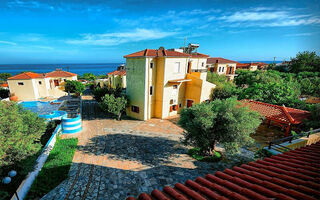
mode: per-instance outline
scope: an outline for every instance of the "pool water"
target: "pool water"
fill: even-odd
[[[57,111],[60,105],[61,104],[50,104],[50,102],[34,101],[25,101],[20,103],[24,108],[40,115],[47,115],[53,112],[53,111]]]

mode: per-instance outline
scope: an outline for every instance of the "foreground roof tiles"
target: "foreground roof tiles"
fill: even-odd
[[[315,200],[320,198],[320,142],[314,144],[274,156],[239,166],[236,166],[231,169],[226,169],[223,171],[219,171],[214,174],[209,174],[204,177],[197,177],[194,181],[188,180],[183,184],[179,183],[175,184],[173,188],[168,186],[164,187],[162,191],[158,190],[153,190],[150,194],[142,193],[138,198],[130,197],[126,200],[206,200],[210,199],[225,200],[233,199],[244,200],[252,199],[253,200],[275,199],[284,200]]]
[[[146,49],[124,56],[124,58],[139,57],[185,57],[202,58],[206,58],[210,56],[203,54],[199,53],[191,54],[183,53],[175,51],[168,50],[162,49]]]
[[[288,124],[298,124],[302,123],[304,119],[308,118],[311,114],[309,111],[306,111],[298,109],[270,104],[265,103],[251,100],[241,100],[242,105],[247,106],[252,110],[259,112],[260,114],[264,116],[268,119],[274,120],[281,123]]]
[[[229,63],[227,64],[233,63],[237,63],[238,65],[238,62],[236,61],[231,60],[219,57],[211,57],[207,59],[207,63],[210,64],[214,64],[216,63],[221,64],[225,64]]]

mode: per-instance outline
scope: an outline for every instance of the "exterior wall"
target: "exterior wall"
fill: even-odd
[[[74,77],[50,77],[48,78],[49,88],[49,96],[56,97],[54,98],[59,98],[59,97],[67,95],[68,94],[64,91],[64,87],[65,83],[64,79],[67,80],[77,80],[77,76],[72,76]],[[59,86],[55,86],[54,84],[54,80],[59,80]],[[50,81],[51,79],[51,83]]]
[[[187,72],[188,58],[165,58],[165,66],[164,81],[163,98],[162,117],[160,118],[166,118],[177,114],[177,111],[170,112],[170,106],[173,105],[178,105],[179,94],[183,96],[183,92],[180,87],[180,84],[173,84],[168,82],[169,80],[184,79],[186,75]],[[180,62],[180,72],[176,73],[174,71],[174,66],[176,62]],[[178,87],[177,89],[173,89],[173,85],[177,85]],[[171,100],[173,100],[173,104],[169,104]]]
[[[210,96],[212,92],[212,91],[216,86],[216,85],[206,81],[203,81],[202,87],[201,89],[201,93],[200,102],[203,102],[207,100],[210,100]]]
[[[164,79],[165,67],[164,69],[165,63],[165,58],[157,58],[155,64],[156,68],[156,72],[155,89],[155,100],[154,113],[154,117],[158,118],[162,118],[163,102],[163,97],[164,83]]]
[[[196,103],[200,103],[200,101],[202,86],[203,80],[199,79],[196,75],[192,74],[187,74],[187,79],[192,79],[192,81],[188,82],[186,82],[185,100],[185,102],[184,103],[186,107],[187,100],[193,100],[195,104]]]
[[[145,86],[145,82],[146,58],[127,58],[126,67],[127,65],[127,75],[126,79],[127,83],[127,88],[126,93],[129,99],[129,106],[127,110],[127,114],[132,117],[138,119],[142,120],[146,120],[145,111],[145,95],[146,97],[145,91],[146,93]],[[131,111],[131,107],[132,105],[140,107],[139,108],[139,113],[136,113]]]
[[[36,79],[34,80],[38,90],[39,94],[39,98],[41,98],[49,96],[49,93],[47,87],[45,78],[41,79]],[[41,81],[41,85],[40,83]]]
[[[9,89],[11,94],[15,93],[14,94],[18,97],[18,100],[33,100],[37,99],[38,95],[38,94],[35,93],[34,87],[34,83],[31,78],[30,80],[8,80]],[[23,85],[18,85],[18,82],[22,82],[25,84]]]
[[[258,67],[257,65],[250,65],[250,71],[255,71],[259,68]]]

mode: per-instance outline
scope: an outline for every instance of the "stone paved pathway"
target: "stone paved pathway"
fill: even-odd
[[[79,138],[78,147],[73,160],[68,179],[42,198],[43,200],[62,199],[74,199],[72,200],[96,199],[119,200],[124,199],[128,196],[136,196],[143,192],[150,192],[154,189],[161,189],[167,185],[171,185],[201,176],[232,166],[233,164],[224,162],[214,163],[208,163],[198,162],[186,155],[187,148],[180,144],[182,129],[178,127],[170,121],[154,119],[147,122],[142,121],[128,120],[117,121],[109,119],[92,119],[88,116],[83,122],[84,130],[75,136]]]

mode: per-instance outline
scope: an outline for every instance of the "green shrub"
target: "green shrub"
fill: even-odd
[[[231,98],[224,100],[219,100],[219,99],[209,103],[203,103],[197,104],[189,108],[182,110],[180,117],[179,123],[185,130],[184,136],[185,136],[183,143],[200,149],[201,155],[206,156],[213,155],[216,150],[215,148],[217,143],[222,144],[228,152],[230,154],[236,153],[241,146],[251,144],[253,141],[249,134],[254,132],[260,124],[262,120],[259,114],[251,111],[246,107],[239,107],[239,104],[235,98]]]
[[[101,102],[103,97],[107,94],[111,95],[111,94],[115,96],[115,97],[119,97],[124,96],[122,92],[122,88],[120,87],[113,88],[109,87],[104,87],[100,88],[98,87],[93,90],[93,94],[96,101]]]
[[[75,93],[78,95],[82,94],[82,93],[85,89],[85,87],[81,82],[73,80],[74,81],[67,80],[65,86],[65,90],[66,92]]]
[[[232,97],[237,96],[239,92],[242,89],[236,87],[234,84],[230,83],[224,83],[226,84],[221,84],[216,86],[216,88],[214,88],[212,92],[211,97],[212,100],[217,99],[224,99]]]
[[[126,111],[125,110],[127,105],[127,99],[123,96],[119,97],[115,97],[112,93],[111,95],[107,94],[102,98],[102,100],[99,104],[102,109],[103,110],[108,113],[115,115],[117,118],[117,120],[121,120],[122,113]]]
[[[189,155],[193,158],[199,161],[208,162],[215,162],[220,161],[222,157],[220,153],[217,151],[215,151],[213,155],[207,156],[203,156],[201,152],[200,148],[193,148],[188,150],[188,155]]]
[[[33,155],[41,149],[40,139],[45,130],[46,127],[44,119],[38,117],[38,115],[30,111],[26,110],[14,103],[10,102],[0,102],[0,167],[2,167],[22,160],[29,156]]]

